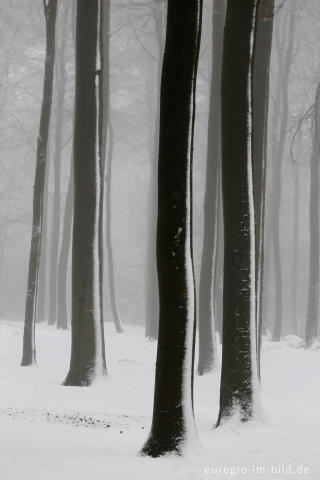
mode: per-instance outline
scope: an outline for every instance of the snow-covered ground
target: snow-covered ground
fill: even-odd
[[[166,480],[247,478],[278,479],[284,477],[294,477],[318,480],[320,475],[320,350],[306,351],[299,344],[298,339],[292,338],[280,343],[265,342],[263,350],[262,375],[262,400],[264,411],[263,421],[245,425],[233,424],[214,429],[218,411],[219,372],[195,379],[195,401],[196,419],[199,436],[199,447],[189,452],[185,458],[168,457],[154,460],[137,455],[147,436],[151,422],[156,344],[145,340],[142,327],[127,327],[125,334],[116,334],[112,325],[106,324],[106,339],[108,379],[90,388],[65,387],[61,384],[68,370],[70,346],[70,334],[45,325],[37,325],[37,349],[38,365],[34,367],[20,367],[22,334],[22,323],[0,321],[0,480],[7,480],[123,480],[147,479]]]

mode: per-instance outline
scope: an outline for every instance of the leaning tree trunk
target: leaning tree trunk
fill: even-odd
[[[57,299],[59,249],[60,237],[61,181],[61,164],[62,140],[64,117],[64,108],[66,88],[67,74],[65,66],[65,53],[68,34],[69,1],[63,7],[61,12],[62,16],[62,23],[60,35],[60,43],[57,47],[56,76],[56,109],[55,134],[55,149],[53,166],[54,174],[54,183],[53,206],[51,243],[50,254],[50,291],[49,312],[48,325],[54,325],[57,321]]]
[[[23,353],[21,365],[26,366],[36,363],[35,330],[39,269],[40,261],[43,212],[43,198],[45,183],[46,172],[47,150],[51,112],[53,89],[54,63],[55,53],[55,33],[57,4],[57,0],[49,0],[43,4],[46,24],[46,53],[42,103],[37,148],[36,169],[35,174],[33,198],[33,219],[28,278],[28,283],[26,299],[24,331],[23,342]]]
[[[100,144],[97,140],[101,133],[99,118],[99,74],[97,60],[100,56],[99,43],[99,0],[77,0],[76,63],[75,121],[74,138],[74,204],[72,270],[72,340],[70,369],[64,384],[67,385],[82,386],[91,384],[96,377],[106,374],[101,297],[101,244],[99,232],[101,217],[101,169]]]
[[[305,340],[306,346],[311,346],[314,341],[317,337],[318,333],[319,301],[319,249],[319,242],[320,238],[319,233],[319,188],[320,184],[319,179],[320,142],[320,83],[316,91],[314,128],[313,138],[313,150],[311,158],[310,175],[310,196],[309,211],[310,233],[309,268],[308,303],[307,312],[307,317],[305,333]]]
[[[258,380],[256,334],[256,287],[255,276],[256,268],[255,245],[255,217],[253,191],[252,146],[252,104],[254,40],[257,23],[257,9],[260,3],[256,0],[248,0],[244,3],[237,0],[228,0],[224,38],[221,99],[222,105],[222,176],[224,211],[225,252],[224,260],[223,327],[223,348],[220,395],[220,407],[218,425],[229,417],[237,416],[243,421],[247,421],[256,414],[258,403]]]
[[[256,219],[255,220],[255,227],[256,281],[257,337],[257,344],[258,372],[260,378],[260,361],[261,339],[262,315],[263,281],[264,247],[264,226],[266,174],[267,136],[268,116],[269,94],[269,70],[271,54],[274,10],[274,0],[260,0],[258,15],[256,46],[256,52],[253,81],[253,132],[254,136],[253,145],[253,172],[254,202]]]
[[[204,230],[199,289],[199,351],[198,374],[201,375],[212,370],[217,365],[216,335],[214,301],[212,297],[216,295],[213,282],[215,275],[217,257],[218,221],[220,186],[219,170],[220,165],[221,121],[220,89],[221,85],[221,69],[223,32],[225,12],[225,0],[216,0],[213,2],[212,68],[209,120],[208,127],[207,162],[206,171],[206,186],[204,204]]]
[[[160,91],[162,58],[163,52],[163,8],[164,0],[153,0],[153,7],[155,28],[159,58],[158,63],[156,98],[157,98],[156,111],[155,133],[152,136],[150,151],[151,155],[151,169],[149,190],[148,195],[147,216],[148,220],[147,233],[146,265],[145,278],[146,293],[145,304],[145,315],[146,319],[145,336],[151,340],[158,339],[159,319],[159,303],[158,286],[156,262],[156,239],[157,217],[157,164],[159,141],[159,132],[160,100],[158,99]]]
[[[182,453],[185,443],[195,435],[195,428],[193,414],[193,378],[195,319],[195,291],[192,250],[192,166],[196,79],[200,44],[202,9],[202,0],[190,0],[186,2],[168,2],[166,42],[161,83],[158,191],[157,264],[158,271],[160,312],[153,418],[150,435],[142,450],[143,454],[155,457],[171,452]]]

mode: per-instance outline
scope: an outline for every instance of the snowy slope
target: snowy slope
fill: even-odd
[[[268,341],[264,343],[262,369],[264,418],[262,422],[250,425],[229,425],[213,430],[218,411],[219,373],[196,378],[195,393],[196,418],[200,440],[198,449],[189,453],[184,459],[170,457],[155,460],[139,457],[138,452],[146,438],[151,422],[156,345],[145,340],[141,327],[127,327],[125,335],[116,334],[112,325],[106,324],[106,336],[108,379],[90,388],[68,387],[60,386],[68,369],[70,342],[70,332],[63,332],[44,325],[37,325],[38,367],[19,367],[21,358],[22,324],[2,321],[0,325],[0,480],[55,480],[146,479],[160,480],[250,478],[277,479],[290,476],[318,480],[320,473],[320,384],[319,377],[320,351],[305,351],[294,338],[277,344]],[[302,468],[309,469],[309,473],[300,473]],[[285,468],[293,473],[280,473]]]

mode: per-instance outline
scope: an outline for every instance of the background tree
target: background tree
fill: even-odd
[[[153,419],[150,435],[142,450],[143,454],[155,457],[171,452],[181,453],[186,440],[195,434],[193,415],[193,374],[195,319],[195,295],[192,252],[192,162],[196,80],[200,43],[202,12],[202,0],[192,0],[187,3],[168,2],[166,41],[161,82],[160,127],[158,186],[157,266],[158,270],[160,311]]]
[[[258,399],[258,381],[256,339],[256,289],[255,276],[256,268],[255,245],[255,218],[253,188],[252,143],[253,138],[252,125],[254,54],[254,43],[252,39],[256,36],[258,2],[254,0],[243,3],[236,0],[228,0],[224,34],[221,99],[222,111],[222,172],[225,252],[224,257],[223,326],[223,344],[220,395],[220,407],[218,425],[229,417],[238,415],[241,421],[246,421],[256,414]]]
[[[70,369],[64,384],[80,386],[89,385],[96,377],[106,374],[101,291],[101,244],[99,231],[101,218],[101,206],[100,202],[101,188],[101,163],[100,150],[97,144],[96,140],[102,132],[99,128],[99,83],[96,78],[102,74],[97,69],[96,59],[100,57],[99,40],[100,29],[99,18],[99,1],[77,0],[76,61],[75,125],[74,130],[74,203],[72,269],[72,339]]]
[[[204,204],[204,226],[203,243],[199,289],[199,351],[198,374],[202,375],[216,366],[217,362],[215,319],[216,315],[214,298],[217,292],[214,288],[214,281],[217,258],[217,247],[219,222],[220,173],[221,129],[221,112],[220,97],[223,32],[226,0],[215,0],[213,4],[212,35],[212,68],[210,94],[210,104],[208,128],[208,136],[205,197]]]
[[[43,195],[45,183],[46,171],[47,150],[53,91],[54,61],[55,55],[55,33],[57,4],[57,0],[43,1],[46,26],[46,51],[43,92],[37,150],[36,170],[34,184],[32,231],[29,264],[28,282],[26,299],[23,347],[22,366],[30,365],[36,362],[35,331],[36,313],[38,282],[41,248],[42,223],[43,213]]]

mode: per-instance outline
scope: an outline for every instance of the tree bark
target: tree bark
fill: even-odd
[[[72,340],[70,369],[64,384],[78,386],[90,385],[98,377],[106,374],[101,293],[101,240],[100,236],[101,208],[101,172],[100,137],[101,133],[99,116],[101,97],[99,103],[99,78],[102,74],[97,69],[97,59],[100,55],[99,44],[99,0],[77,0],[76,61],[75,125],[74,136],[74,206],[73,229],[72,274]]]
[[[257,413],[258,403],[258,380],[256,334],[256,287],[255,276],[256,268],[255,245],[255,217],[253,193],[252,146],[253,135],[252,128],[252,105],[254,61],[254,41],[257,24],[257,9],[260,3],[255,0],[249,0],[244,3],[237,0],[228,0],[224,36],[221,101],[222,107],[222,178],[224,209],[224,232],[225,236],[223,314],[223,348],[220,395],[220,407],[218,425],[230,417],[237,416],[243,421],[247,421]]]
[[[57,0],[49,0],[44,5],[44,10],[46,25],[46,51],[43,93],[37,149],[36,167],[34,184],[33,203],[33,217],[31,243],[29,263],[28,282],[26,301],[24,330],[23,343],[23,353],[21,365],[26,366],[36,363],[35,328],[37,309],[37,300],[39,269],[40,262],[43,213],[43,197],[45,184],[48,140],[52,101],[55,51],[55,33],[57,4]]]
[[[299,245],[300,223],[300,211],[299,207],[300,203],[300,177],[299,166],[296,164],[294,167],[294,201],[293,210],[294,214],[293,235],[292,260],[292,332],[294,335],[298,335],[298,321],[299,317],[298,310],[299,306],[298,297],[299,296],[298,289],[299,281],[298,283],[300,269],[299,266]]]
[[[205,197],[204,202],[204,230],[199,289],[199,351],[198,374],[201,375],[212,370],[217,363],[216,337],[214,300],[213,298],[216,294],[213,283],[216,269],[217,255],[219,197],[220,193],[220,177],[219,173],[220,167],[221,135],[221,111],[220,96],[223,32],[225,13],[225,0],[217,0],[213,1],[212,69],[209,119],[208,126],[208,136]]]
[[[193,378],[195,319],[195,290],[192,253],[192,165],[196,78],[200,44],[202,9],[202,0],[191,0],[187,2],[168,2],[166,42],[161,83],[158,195],[157,262],[159,289],[160,313],[153,418],[150,435],[142,450],[143,454],[155,457],[171,452],[181,454],[186,442],[195,435],[193,412]]]

